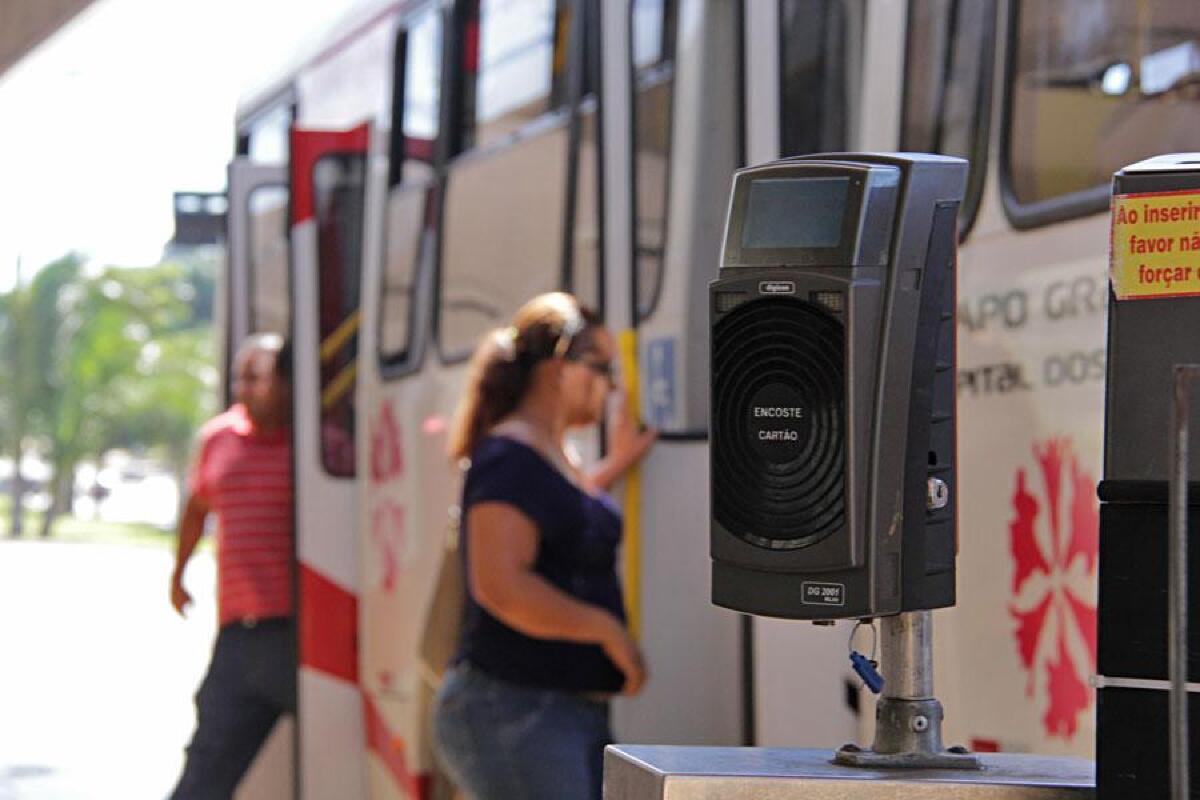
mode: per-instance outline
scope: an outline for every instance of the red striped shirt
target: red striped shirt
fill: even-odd
[[[207,502],[217,517],[218,606],[221,626],[241,619],[287,616],[292,615],[293,503],[290,431],[282,430],[265,435],[256,432],[243,404],[236,404],[201,428],[199,454],[190,477],[190,492]]]

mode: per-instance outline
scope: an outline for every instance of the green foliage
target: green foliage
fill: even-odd
[[[215,413],[216,389],[219,377],[216,369],[213,339],[209,328],[193,328],[164,333],[156,337],[145,346],[135,367],[136,379],[121,381],[113,398],[122,412],[109,427],[108,447],[143,448],[161,448],[163,457],[181,474],[187,461],[192,437],[201,424]]]
[[[3,443],[6,451],[15,443],[15,439],[23,430],[24,410],[32,387],[26,385],[27,371],[21,369],[20,365],[24,360],[22,351],[28,342],[27,337],[22,335],[22,329],[26,327],[27,309],[27,293],[15,291],[0,297],[0,351],[8,367],[6,378],[0,385],[0,439]]]
[[[0,394],[8,441],[33,438],[54,469],[54,504],[42,528],[47,533],[56,515],[69,505],[74,468],[81,460],[97,458],[115,446],[158,451],[181,474],[194,429],[215,410],[217,375],[214,363],[211,327],[215,265],[170,263],[142,269],[110,267],[89,273],[80,258],[70,254],[39,271],[31,283],[0,298],[0,339],[14,374]]]
[[[182,276],[186,290],[184,300],[190,305],[192,325],[211,327],[214,319],[217,279],[223,263],[223,256],[214,254],[192,258],[182,263]]]

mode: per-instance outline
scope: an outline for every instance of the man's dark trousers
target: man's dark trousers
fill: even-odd
[[[170,800],[224,800],[230,798],[279,717],[286,713],[294,713],[296,704],[296,670],[294,628],[289,619],[272,619],[255,622],[249,621],[228,624],[219,631],[209,669],[196,696],[197,728],[189,745],[183,773]]]

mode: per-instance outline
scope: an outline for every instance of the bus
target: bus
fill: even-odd
[[[1098,516],[1095,488],[1101,467],[1109,182],[1113,170],[1153,154],[1200,149],[1195,77],[1200,68],[1200,7],[1161,0],[539,0],[367,0],[336,30],[240,104],[229,176],[228,257],[220,302],[226,366],[238,339],[253,331],[280,331],[293,339],[299,710],[261,756],[241,796],[416,798],[447,796],[426,735],[430,701],[453,643],[457,596],[454,539],[459,470],[446,456],[447,429],[474,343],[534,294],[561,287],[597,309],[620,338],[622,383],[661,441],[617,493],[627,520],[621,567],[630,615],[652,676],[643,694],[614,702],[614,728],[623,742],[818,747],[871,741],[872,701],[849,672],[850,623],[829,626],[741,616],[712,606],[708,597],[707,283],[715,277],[732,172],[740,166],[801,153],[900,150],[946,153],[970,159],[957,275],[959,524],[958,605],[935,613],[935,687],[946,711],[945,739],[978,751],[1093,754]],[[577,444],[597,456],[601,439],[589,434]]]

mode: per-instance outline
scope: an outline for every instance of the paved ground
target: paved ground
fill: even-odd
[[[187,584],[196,600],[187,620],[180,620],[168,603],[168,579],[173,555],[161,548],[1,540],[0,545],[0,800],[150,800],[164,797],[177,775],[194,720],[191,697],[205,667],[215,629],[213,560],[208,553],[197,553],[188,569]]]

